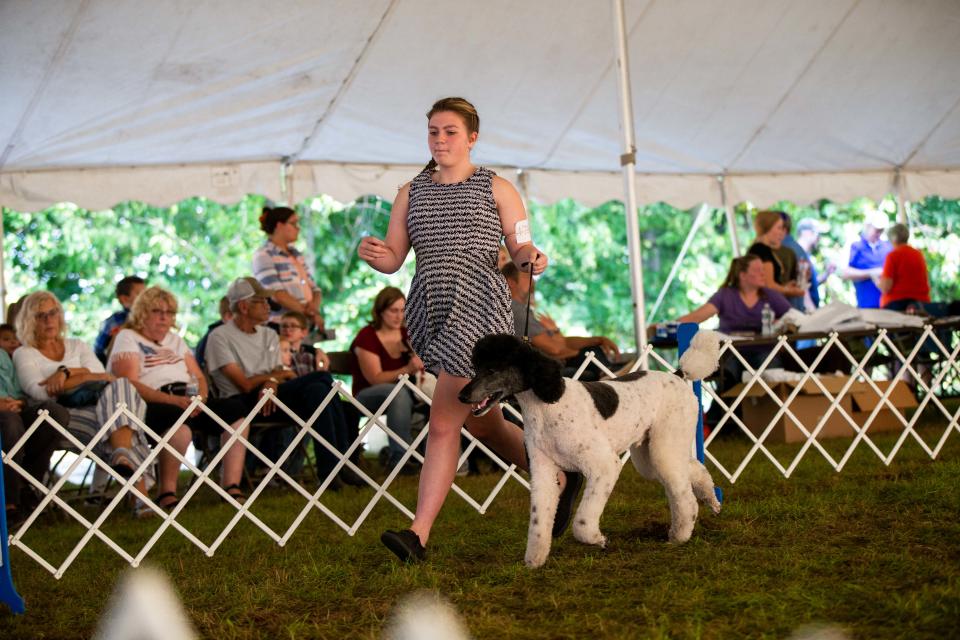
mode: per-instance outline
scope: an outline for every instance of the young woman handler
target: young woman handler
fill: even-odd
[[[461,425],[507,460],[527,469],[521,430],[505,420],[499,407],[478,418],[458,398],[458,394],[474,374],[469,357],[476,342],[487,334],[513,332],[509,289],[497,268],[497,254],[502,237],[515,264],[538,275],[547,268],[548,258],[533,245],[523,202],[511,184],[486,168],[474,166],[469,156],[479,134],[479,118],[473,104],[453,96],[436,102],[428,113],[428,144],[432,159],[421,173],[400,189],[394,203],[385,240],[366,236],[359,245],[358,255],[381,273],[395,273],[403,264],[412,245],[416,256],[416,268],[406,305],[407,323],[412,345],[427,369],[439,377],[432,401],[426,456],[420,478],[416,515],[409,530],[384,532],[380,540],[402,560],[415,562],[423,560],[431,529],[453,482],[458,461],[459,435]],[[569,521],[570,506],[582,480],[557,479],[565,487],[554,529],[558,536]]]

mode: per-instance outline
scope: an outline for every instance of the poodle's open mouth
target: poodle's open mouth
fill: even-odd
[[[484,415],[495,406],[497,406],[502,395],[502,392],[497,391],[481,400],[481,401],[472,405],[472,415],[479,417]]]

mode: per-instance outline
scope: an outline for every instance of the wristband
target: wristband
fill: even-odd
[[[279,380],[275,377],[270,377],[267,382],[271,382],[279,385]]]
[[[62,372],[65,376],[65,379],[68,379],[70,377],[70,373],[69,369],[65,366],[64,365],[60,365],[57,369],[58,372]]]

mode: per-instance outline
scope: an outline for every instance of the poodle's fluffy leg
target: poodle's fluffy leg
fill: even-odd
[[[649,480],[659,480],[650,458],[648,443],[646,440],[641,443],[630,446],[630,452],[631,460],[636,470],[645,478]]]
[[[572,529],[575,539],[583,543],[606,547],[606,539],[600,531],[599,521],[610,495],[614,488],[621,470],[621,464],[618,456],[613,453],[609,456],[597,457],[590,460],[589,468],[583,470],[586,480],[584,493],[577,510]]]
[[[690,442],[678,436],[676,431],[671,431],[663,425],[655,425],[649,440],[649,454],[652,465],[665,489],[671,512],[671,525],[668,539],[676,544],[686,542],[691,536],[698,511],[698,503],[694,494],[690,472]],[[682,424],[689,424],[688,420]]]
[[[559,467],[541,451],[527,443],[530,469],[530,487],[531,499],[530,516],[525,563],[532,568],[541,567],[546,561],[551,547],[551,532],[561,491],[558,483]]]
[[[689,466],[693,492],[698,500],[702,503],[710,507],[714,514],[718,514],[721,509],[721,505],[717,498],[715,493],[713,480],[705,466],[697,460],[690,460]]]

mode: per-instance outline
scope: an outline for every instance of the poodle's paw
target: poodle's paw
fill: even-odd
[[[693,529],[693,525],[692,522],[689,526],[678,526],[680,527],[671,526],[669,533],[669,542],[675,544],[681,544],[687,542],[691,537]]]
[[[711,510],[714,515],[718,515],[721,511],[722,506],[720,502],[715,498],[708,504]]]
[[[525,556],[525,565],[533,569],[541,567],[544,565],[549,555],[549,548],[544,549],[528,549]]]
[[[575,527],[573,532],[575,539],[584,544],[593,545],[598,546],[602,548],[606,548],[607,538],[597,529],[591,531],[583,528],[579,528]]]

